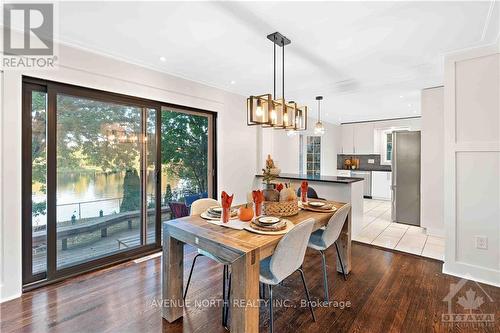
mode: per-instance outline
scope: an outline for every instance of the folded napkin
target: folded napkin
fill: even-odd
[[[231,213],[230,215],[230,210],[234,195],[234,194],[230,196],[224,191],[222,191],[221,198],[221,202],[223,210],[222,211],[222,222],[226,224],[229,220]]]
[[[259,190],[254,190],[253,189],[252,194],[253,201],[255,205],[255,215],[256,217],[262,215],[262,203],[264,200],[263,192]]]
[[[307,181],[306,181],[302,181],[301,186],[301,201],[303,202],[307,202],[308,183]]]

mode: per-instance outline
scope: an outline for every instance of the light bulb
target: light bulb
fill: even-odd
[[[274,122],[276,121],[277,117],[276,111],[273,109],[271,112],[271,118],[273,121]]]
[[[286,112],[283,117],[284,122],[287,126],[288,124],[288,115]]]
[[[263,115],[263,111],[261,106],[257,106],[256,111],[256,115],[257,117],[261,117]]]
[[[325,133],[325,129],[323,125],[320,121],[318,121],[315,126],[314,131],[315,135],[321,136],[322,135]]]

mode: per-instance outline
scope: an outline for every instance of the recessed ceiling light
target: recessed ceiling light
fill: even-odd
[[[231,82],[230,80],[230,84],[234,85],[235,83],[236,85],[236,81],[232,80]]]
[[[401,95],[400,94],[399,98],[403,98],[405,96]]]
[[[159,61],[165,62],[166,60],[167,59],[163,56],[162,55],[159,59],[161,60]]]

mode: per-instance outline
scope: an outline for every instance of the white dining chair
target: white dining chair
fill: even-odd
[[[222,259],[202,249],[198,249],[198,253],[193,260],[185,290],[184,291],[183,299],[185,299],[187,294],[195,264],[198,257],[203,256],[207,257],[219,263],[223,264],[223,300],[224,300],[222,312],[222,322],[225,327],[227,323],[226,317],[227,313],[226,308],[228,305],[228,299],[229,295],[226,296],[229,292],[227,287],[229,275],[229,264]],[[199,199],[193,202],[191,206],[190,215],[198,215],[204,212],[209,208],[215,206],[220,206],[220,204],[217,200],[209,198],[202,198],[204,199]]]
[[[325,301],[329,301],[328,283],[325,251],[333,244],[335,244],[336,251],[338,256],[344,278],[346,281],[347,278],[342,260],[337,243],[339,237],[343,226],[350,209],[350,204],[346,204],[336,211],[329,221],[325,228],[319,229],[311,234],[309,241],[308,247],[319,251],[322,257],[324,288]]]
[[[316,320],[310,300],[310,295],[306,283],[302,266],[309,238],[311,234],[314,224],[314,219],[307,219],[296,226],[286,234],[282,238],[277,245],[273,255],[265,259],[260,262],[260,282],[268,286],[269,294],[270,328],[270,332],[273,332],[273,286],[281,283],[284,279],[288,277],[296,271],[300,272],[308,303],[308,305],[314,321]]]

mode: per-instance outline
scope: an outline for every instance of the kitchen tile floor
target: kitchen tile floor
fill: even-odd
[[[386,248],[440,260],[444,260],[444,238],[427,235],[424,228],[391,222],[391,203],[387,201],[364,199],[364,206],[363,227],[360,233],[352,238],[353,240]]]

